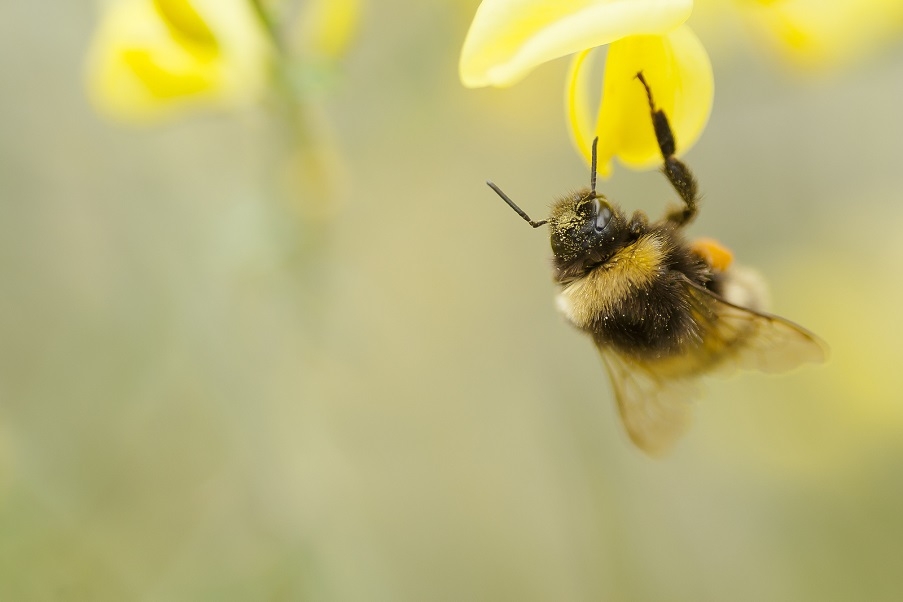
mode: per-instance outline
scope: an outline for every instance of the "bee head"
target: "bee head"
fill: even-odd
[[[550,225],[551,243],[558,278],[563,281],[574,277],[578,277],[606,261],[630,239],[630,228],[622,210],[607,202],[604,196],[596,193],[597,138],[592,142],[591,186],[562,197],[553,203],[549,219],[534,221],[494,183],[486,182],[518,215],[535,229],[546,224]]]
[[[550,227],[550,239],[556,266],[560,272],[565,270],[575,274],[586,271],[604,262],[614,254],[629,238],[626,218],[620,209],[607,202],[605,197],[585,188],[560,198],[553,204],[548,222]]]

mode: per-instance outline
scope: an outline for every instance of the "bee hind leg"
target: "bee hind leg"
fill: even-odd
[[[667,213],[666,219],[678,226],[686,225],[694,219],[698,210],[698,186],[694,176],[686,165],[675,157],[676,145],[674,137],[666,115],[663,110],[655,108],[651,90],[641,71],[636,74],[636,78],[642,83],[647,95],[656,138],[664,160],[662,171],[680,196],[684,203],[684,207],[673,209]]]

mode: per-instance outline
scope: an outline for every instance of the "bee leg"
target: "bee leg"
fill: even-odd
[[[648,218],[644,212],[638,210],[633,215],[628,225],[628,229],[633,237],[637,237],[645,233],[648,228]]]
[[[642,73],[638,72],[636,76],[645,88],[657,141],[664,160],[662,171],[685,203],[684,207],[671,210],[667,213],[666,219],[678,226],[683,226],[694,219],[698,210],[698,188],[696,180],[687,166],[674,156],[676,149],[676,145],[673,134],[664,111],[655,108],[651,90]]]

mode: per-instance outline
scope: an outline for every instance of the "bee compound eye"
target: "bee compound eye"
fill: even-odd
[[[599,200],[594,201],[594,202],[598,208],[596,214],[594,225],[594,231],[600,234],[607,228],[612,216],[612,210],[606,205],[599,207]]]

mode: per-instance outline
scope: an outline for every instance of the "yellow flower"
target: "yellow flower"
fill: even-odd
[[[588,162],[592,138],[599,136],[598,172],[607,176],[613,156],[633,168],[646,168],[661,162],[642,86],[633,77],[642,70],[652,89],[657,106],[666,112],[674,131],[679,153],[685,152],[696,140],[707,122],[713,98],[713,75],[708,57],[695,35],[684,24],[692,9],[692,0],[561,0],[556,2],[533,0],[484,0],[480,6],[465,40],[460,62],[460,77],[465,86],[506,86],[516,82],[541,63],[576,52],[566,87],[567,108],[572,138]],[[590,49],[609,44],[602,87],[602,100],[595,119],[591,115],[588,86]]]
[[[743,5],[752,21],[785,58],[802,68],[817,68],[839,66],[853,62],[873,52],[903,31],[903,0],[832,0],[828,2],[820,0],[758,0]]]
[[[247,0],[122,0],[110,6],[100,22],[88,56],[87,73],[89,91],[93,101],[104,112],[118,118],[134,121],[154,120],[199,107],[219,107],[232,108],[256,101],[267,85],[272,48],[258,18]]]

